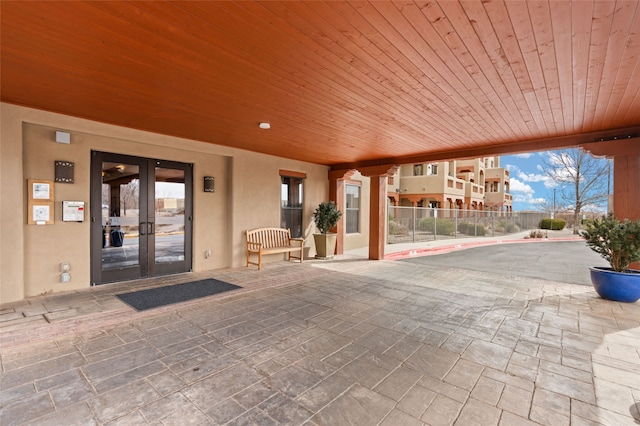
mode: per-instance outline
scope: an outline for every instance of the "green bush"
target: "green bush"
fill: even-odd
[[[546,218],[541,220],[539,228],[543,229],[554,230],[561,230],[565,228],[566,222],[565,221],[561,219],[556,219]]]
[[[481,224],[474,225],[474,223],[468,222],[460,222],[458,225],[458,232],[468,235],[473,236],[485,236],[485,227]]]
[[[436,219],[429,217],[420,219],[418,223],[418,230],[426,232],[434,232],[434,220],[436,227],[436,235],[451,235],[454,233],[455,227],[454,223],[448,219]]]
[[[515,233],[520,231],[518,230],[520,230],[518,226],[512,222],[508,222],[506,226],[506,232],[509,233]]]
[[[407,227],[392,220],[388,223],[389,230],[389,234],[392,235],[404,235],[408,234],[408,230]]]
[[[328,233],[330,229],[336,226],[338,222],[342,215],[333,201],[320,203],[316,209],[313,214],[314,221],[319,231],[323,234]]]
[[[473,225],[471,223],[465,222],[459,222],[458,225],[458,229],[457,229],[459,233],[468,234],[469,234],[469,230],[470,228],[473,229]]]
[[[630,264],[635,262],[640,261],[640,220],[632,221],[627,219],[619,220],[611,213],[599,220],[595,220],[585,226],[585,230],[582,235],[588,246],[590,248],[607,260],[614,271],[621,272],[626,272]]]
[[[520,229],[518,225],[517,225],[512,221],[508,221],[504,219],[500,220],[496,226],[496,231],[503,233],[512,233],[519,232]]]
[[[433,232],[434,226],[434,221],[435,219],[430,217],[426,217],[419,220],[417,228],[421,231]]]

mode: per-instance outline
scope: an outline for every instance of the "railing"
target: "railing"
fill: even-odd
[[[485,211],[450,209],[440,209],[413,207],[393,207],[389,208],[387,239],[388,244],[459,238],[503,236],[533,229],[538,229],[541,219],[549,216],[546,212],[519,212]]]

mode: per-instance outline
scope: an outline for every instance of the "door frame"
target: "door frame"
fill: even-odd
[[[193,164],[135,156],[131,155],[91,150],[90,180],[90,274],[92,286],[135,279],[188,272],[192,271],[193,213]],[[102,225],[102,166],[104,161],[138,165],[140,179],[139,208],[139,266],[111,270],[105,274],[102,267],[103,232]],[[184,226],[184,260],[180,262],[165,263],[155,263],[155,171],[156,167],[177,169],[184,170],[185,199]],[[148,235],[154,235],[151,239]]]

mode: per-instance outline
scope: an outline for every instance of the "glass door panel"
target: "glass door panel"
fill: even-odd
[[[155,172],[155,264],[163,263],[180,262],[185,260],[185,171],[181,170],[156,167]]]
[[[192,166],[188,164],[170,161],[155,161],[150,167],[150,178],[153,182],[150,188],[154,195],[149,201],[150,205],[148,220],[154,224],[149,233],[149,237],[152,242],[148,251],[151,274],[156,275],[172,274],[190,271],[192,259],[191,253],[192,237]]]
[[[138,165],[120,163],[102,162],[102,224],[103,244],[101,257],[103,270],[118,269],[129,267],[138,267],[140,262],[139,249],[140,244],[139,235],[140,211],[140,171]]]
[[[110,153],[92,152],[91,173],[91,200],[90,204],[91,222],[91,284],[98,284],[139,278],[148,275],[148,261],[147,257],[148,243],[141,232],[140,226],[147,214],[145,200],[148,195],[147,178],[148,165],[146,159]]]

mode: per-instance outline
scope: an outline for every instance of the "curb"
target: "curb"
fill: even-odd
[[[547,238],[539,239],[533,238],[512,240],[514,239],[497,239],[474,242],[461,243],[444,246],[427,248],[413,249],[392,253],[384,256],[384,260],[395,260],[414,257],[442,254],[476,247],[501,244],[522,243],[538,243],[551,242],[574,241],[583,241],[583,238],[579,237],[564,237],[562,238]]]

